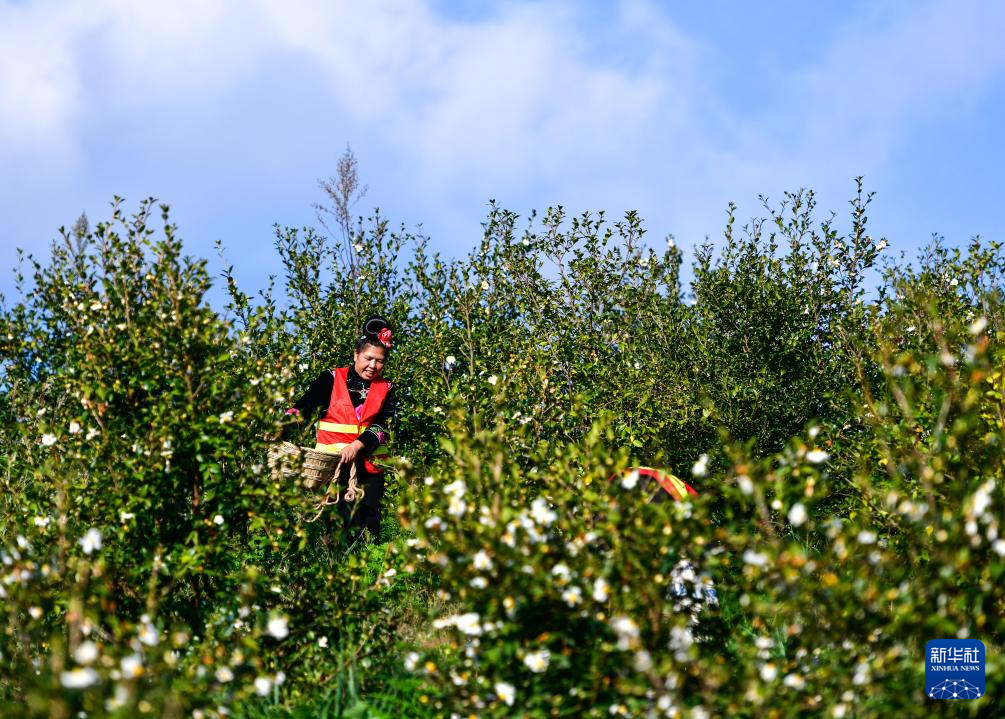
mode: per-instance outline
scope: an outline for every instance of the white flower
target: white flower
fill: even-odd
[[[444,368],[449,371],[456,363],[456,357],[453,355],[448,355],[445,359]]]
[[[459,615],[454,615],[440,619],[434,620],[434,628],[440,629],[451,626],[455,627],[460,631],[470,636],[479,636],[482,632],[482,628],[479,622],[480,618],[479,614],[473,612]]]
[[[438,516],[434,516],[428,519],[424,524],[426,529],[430,529],[435,531],[439,531],[442,527],[442,520]]]
[[[96,437],[101,433],[97,429],[92,427],[93,428],[89,428],[85,436],[85,440],[90,441]]]
[[[746,550],[743,555],[743,561],[748,564],[755,566],[762,567],[766,565],[768,561],[767,556],[761,553],[755,552],[752,550]]]
[[[498,381],[498,377],[496,375],[492,375],[487,378],[487,382],[491,385],[496,385]]]
[[[508,615],[512,616],[516,606],[516,600],[511,596],[506,596],[503,600],[503,605]]]
[[[515,699],[515,687],[511,684],[504,682],[498,682],[494,684],[494,690],[499,700],[506,704],[508,706],[513,706]]]
[[[473,564],[474,568],[481,571],[484,570],[490,570],[493,566],[491,558],[488,555],[484,550],[481,550],[475,554],[473,558]]]
[[[869,545],[876,543],[877,536],[873,531],[863,530],[858,533],[857,540],[860,544]]]
[[[128,678],[140,677],[143,673],[142,657],[138,654],[131,654],[122,658],[120,665],[123,677]]]
[[[633,666],[636,671],[641,672],[648,672],[653,666],[651,654],[645,650],[639,650],[634,654],[633,661]]]
[[[317,643],[320,648],[327,648],[329,640],[327,636],[322,636],[318,638]]]
[[[102,548],[102,536],[99,530],[95,528],[90,528],[79,541],[80,546],[85,554],[89,555]]]
[[[87,639],[78,646],[73,655],[74,659],[78,664],[85,665],[93,663],[99,657],[99,651],[97,645]]]
[[[983,316],[977,318],[970,326],[969,330],[972,335],[978,335],[983,332],[987,325],[987,319]]]
[[[482,633],[482,629],[478,622],[480,618],[478,614],[473,612],[464,614],[458,616],[455,625],[459,631],[470,636],[476,636]]]
[[[222,515],[218,514],[216,514],[213,519],[213,523],[219,526],[223,524],[225,520],[224,519]]]
[[[69,671],[65,671],[60,674],[60,679],[62,686],[68,689],[80,689],[88,687],[94,684],[98,681],[98,674],[94,669],[88,668],[76,668]]]
[[[888,245],[888,244],[887,240],[883,239],[881,239],[879,243],[877,243],[876,247],[877,251],[881,251],[885,250]]]
[[[227,411],[220,414],[219,417],[219,422],[222,424],[231,422],[233,419],[233,411]]]
[[[481,282],[481,289],[486,290],[488,290],[490,286],[486,279]]]
[[[777,676],[777,669],[774,663],[765,663],[760,670],[760,676],[763,681],[770,682],[774,680]]]
[[[159,633],[157,628],[148,622],[143,624],[138,634],[138,639],[144,644],[148,646],[156,646],[159,640]]]
[[[998,539],[993,542],[991,549],[997,554],[1001,556],[1005,557],[1005,540],[1001,539]]]
[[[636,623],[630,617],[624,616],[620,616],[614,618],[611,622],[611,627],[618,636],[618,647],[623,650],[627,650],[639,637],[639,629]]]
[[[104,307],[103,306],[100,302],[95,300],[90,304],[90,308],[92,311],[96,311],[100,310]]]
[[[633,470],[621,479],[621,485],[624,489],[631,490],[635,488],[639,480],[640,476],[638,470]]]
[[[411,672],[415,670],[421,657],[419,654],[413,651],[407,654],[404,661],[404,666],[405,670]]]
[[[795,526],[798,527],[804,524],[807,520],[808,516],[805,506],[801,503],[795,503],[790,509],[788,516],[789,521]]]
[[[546,648],[538,651],[529,653],[524,657],[524,663],[532,672],[541,673],[547,669],[550,661],[550,653]]]
[[[859,662],[855,667],[855,673],[851,682],[855,685],[860,685],[867,684],[870,680],[870,668],[868,663],[864,662]]]
[[[953,277],[955,278],[950,279],[949,284],[950,286],[954,287],[958,286],[959,282],[958,278]]]
[[[215,678],[222,683],[227,683],[233,680],[234,676],[232,670],[226,666],[222,666],[215,671]]]
[[[994,482],[990,481],[985,483],[975,492],[973,500],[973,512],[977,515],[983,515],[991,503],[991,493],[994,488]]]
[[[448,506],[447,513],[453,516],[462,516],[466,513],[467,505],[465,501],[456,495],[451,497]]]
[[[736,482],[743,494],[750,495],[753,493],[753,483],[749,476],[743,473],[736,478]]]
[[[68,430],[69,434],[76,434],[81,431],[81,427],[80,423],[76,420],[72,420],[69,425]]]
[[[802,689],[805,685],[805,681],[801,675],[790,673],[783,678],[783,685],[796,689]]]
[[[445,486],[444,485],[444,490],[448,496],[463,497],[466,491],[466,486],[461,480],[457,480]]]
[[[916,503],[909,500],[903,500],[898,507],[898,511],[913,520],[919,520],[928,510],[927,505],[922,503]]]
[[[274,682],[269,678],[265,676],[260,676],[255,678],[254,684],[256,693],[260,696],[266,696],[271,690]]]
[[[814,425],[808,430],[808,435],[810,439],[815,439],[818,435],[821,429],[819,425]]]
[[[697,477],[704,477],[707,473],[707,464],[709,458],[707,454],[702,454],[694,464],[692,470],[692,474]]]
[[[531,516],[535,522],[544,526],[548,526],[554,522],[557,518],[556,513],[550,509],[549,505],[543,498],[539,497],[531,503]]]
[[[43,616],[43,612],[41,608],[36,606],[31,606],[28,611],[31,617],[37,620]]]
[[[122,511],[124,512],[120,512],[120,520],[123,524],[135,518],[133,513]]]
[[[560,580],[567,580],[570,575],[570,571],[567,565],[563,563],[559,563],[554,566],[551,571],[551,574],[555,576]]]
[[[267,625],[267,633],[276,639],[281,640],[287,637],[289,633],[288,621],[286,617],[277,615],[270,618]]]
[[[599,578],[594,581],[592,595],[593,599],[598,602],[606,602],[609,597],[609,583],[603,578]]]
[[[612,629],[620,636],[639,637],[639,629],[635,622],[629,617],[623,615],[613,619],[611,623]]]
[[[562,600],[570,607],[574,607],[582,603],[582,590],[576,586],[571,586],[564,590],[561,596]]]
[[[35,526],[38,527],[44,528],[48,526],[51,520],[49,516],[36,516],[33,521]]]
[[[806,458],[810,463],[817,464],[827,461],[829,458],[829,454],[821,449],[813,449],[806,454]]]
[[[487,587],[488,583],[486,578],[482,576],[475,576],[470,582],[470,586],[477,589],[483,589]]]
[[[42,435],[41,442],[42,446],[51,446],[57,442],[57,437],[51,433],[47,433]]]

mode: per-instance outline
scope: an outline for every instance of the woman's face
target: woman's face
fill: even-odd
[[[386,360],[386,352],[384,348],[371,345],[367,345],[360,351],[354,353],[354,368],[357,374],[364,379],[368,380],[372,380],[378,377],[381,373]]]

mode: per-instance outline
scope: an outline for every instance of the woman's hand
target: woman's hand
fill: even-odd
[[[357,439],[343,448],[340,452],[340,457],[344,465],[345,464],[350,464],[356,459],[360,450],[364,449],[364,445],[361,441]]]

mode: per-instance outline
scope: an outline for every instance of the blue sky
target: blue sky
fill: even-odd
[[[845,2],[546,2],[262,0],[137,3],[124,0],[0,1],[0,292],[10,295],[16,246],[43,256],[59,225],[70,225],[82,210],[99,221],[116,193],[133,206],[146,195],[168,202],[192,253],[214,259],[213,242],[220,239],[246,290],[259,289],[277,269],[272,226],[313,224],[318,178],[331,174],[348,141],[370,191],[357,210],[366,214],[376,205],[395,223],[422,225],[435,250],[462,255],[477,243],[490,197],[521,214],[561,203],[572,211],[605,209],[612,218],[629,209],[640,210],[657,248],[669,232],[685,250],[721,234],[727,202],[737,202],[741,219],[760,213],[758,197],[809,186],[817,191],[821,208],[844,213],[858,174],[877,195],[871,214],[873,234],[889,238],[892,251],[912,251],[938,233],[959,246],[975,235],[1004,241],[1002,168],[1005,164],[1005,4],[992,0]]]

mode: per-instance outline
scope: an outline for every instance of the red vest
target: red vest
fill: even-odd
[[[387,395],[389,384],[385,379],[378,377],[372,381],[358,417],[349,395],[347,385],[348,367],[333,369],[334,379],[333,388],[327,412],[318,425],[316,450],[337,454],[346,446],[356,440],[379,412]],[[364,465],[368,472],[377,473],[382,471],[367,458]],[[382,443],[373,453],[373,457],[387,455],[387,449]]]

